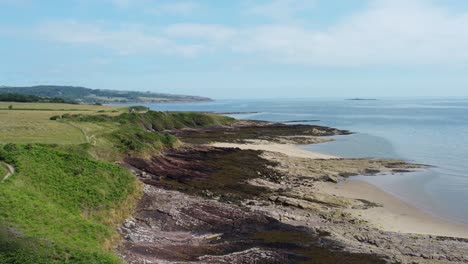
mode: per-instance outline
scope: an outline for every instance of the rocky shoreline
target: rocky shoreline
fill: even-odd
[[[248,143],[251,139],[279,143],[321,142],[326,136],[351,133],[346,131],[316,126],[297,125],[291,126],[258,122],[241,121],[232,126],[206,129],[170,131],[187,143],[180,148],[167,150],[162,154],[147,158],[128,157],[125,161],[126,166],[133,171],[144,184],[144,195],[138,204],[134,215],[119,228],[124,240],[117,252],[127,263],[464,263],[468,262],[468,240],[464,239],[399,233],[382,231],[345,211],[349,209],[363,209],[381,206],[371,201],[342,197],[321,192],[320,184],[334,184],[354,175],[388,173],[399,173],[424,168],[424,165],[411,164],[395,160],[369,159],[314,159],[290,156],[275,152],[234,148],[215,147],[206,144],[214,142],[225,142]]]

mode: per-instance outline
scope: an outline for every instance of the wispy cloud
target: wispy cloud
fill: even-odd
[[[366,9],[352,15],[325,29],[317,30],[298,25],[285,25],[279,24],[258,26],[247,30],[243,33],[247,41],[240,41],[236,47],[239,51],[264,55],[268,58],[287,63],[346,66],[354,65],[396,65],[447,64],[468,63],[468,30],[466,26],[468,22],[468,13],[451,13],[444,8],[432,5],[429,1],[376,0]]]
[[[258,2],[254,4],[250,4],[246,9],[245,13],[252,15],[263,16],[271,19],[284,21],[288,20],[292,20],[296,19],[298,14],[307,12],[315,8],[317,4],[317,0],[271,0],[258,4]]]
[[[149,13],[157,15],[165,14],[176,15],[189,15],[198,10],[202,9],[202,6],[198,3],[194,1],[186,0],[174,0],[170,1],[166,0],[106,0],[114,6],[120,9],[133,9],[140,10],[145,13]]]
[[[231,40],[238,33],[238,29],[222,25],[208,24],[182,23],[184,24],[174,24],[167,26],[164,30],[165,34],[169,36],[174,38],[203,40],[212,41],[224,41]]]
[[[147,25],[110,25],[69,21],[43,24],[34,31],[45,40],[78,45],[88,45],[112,50],[119,54],[147,53],[186,56],[195,56],[208,52],[231,53],[252,56],[278,63],[341,66],[380,65],[406,65],[441,64],[448,65],[468,63],[468,13],[453,13],[428,1],[420,0],[409,1],[397,0],[375,0],[369,7],[337,22],[333,25],[319,30],[300,24],[283,23],[276,21],[269,24],[259,24],[246,27],[218,24],[204,24],[194,23],[170,24],[155,28]],[[276,13],[286,3],[298,2],[290,0],[275,0],[261,7],[256,7],[248,12],[262,12],[276,18],[292,17],[300,5],[291,6],[282,13]],[[125,0],[119,0],[121,5],[126,5]]]
[[[187,56],[193,56],[201,52],[202,46],[194,44],[179,44],[152,31],[146,30],[139,26],[135,26],[129,25],[116,27],[111,27],[98,23],[86,24],[73,21],[63,21],[59,23],[47,23],[39,26],[36,30],[36,34],[45,40],[77,45],[89,45],[112,50],[121,55],[128,55],[145,53]]]
[[[191,1],[173,1],[169,3],[162,3],[151,8],[149,11],[156,14],[170,14],[185,15],[189,15],[193,13],[202,9],[201,5],[195,2]]]

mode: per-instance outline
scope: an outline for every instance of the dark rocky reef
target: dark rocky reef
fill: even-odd
[[[321,233],[309,228],[285,224],[264,214],[251,211],[237,205],[223,203],[160,188],[146,184],[144,191],[144,196],[138,205],[137,211],[133,219],[129,219],[119,230],[125,239],[118,252],[127,263],[162,263],[166,261],[176,263],[309,263],[386,263],[375,255],[369,254],[349,253],[342,250],[342,246],[327,238],[327,234]]]
[[[322,206],[342,207],[343,201],[328,197],[316,196],[299,197],[282,189],[276,190],[262,186],[250,184],[250,180],[259,179],[277,184],[285,180],[286,174],[275,168],[280,163],[263,158],[261,151],[245,150],[204,146],[188,146],[183,148],[168,150],[162,154],[148,159],[128,157],[125,162],[145,184],[144,197],[138,204],[137,213],[121,228],[121,232],[126,239],[119,252],[128,263],[143,263],[147,261],[195,262],[204,263],[385,263],[385,258],[369,253],[351,253],[343,250],[344,246],[329,238],[329,234],[320,229],[286,224],[259,211],[249,209],[246,203],[257,205],[274,205],[307,209],[316,208],[308,206],[312,202],[318,203]],[[360,202],[364,206],[373,206],[368,203]],[[304,202],[295,202],[299,199]]]
[[[282,137],[302,137],[306,136],[313,137],[343,135],[351,134],[350,131],[314,125],[289,125],[277,123],[272,123],[257,121],[239,121],[230,126],[222,126],[199,129],[186,129],[169,131],[170,133],[176,136],[186,143],[199,144],[205,144],[213,142],[244,143],[248,140],[265,140],[275,142]]]
[[[140,171],[139,175],[142,181],[147,184],[162,188],[181,191],[190,194],[200,195],[209,198],[215,198],[222,201],[227,201],[234,202],[254,196],[268,195],[268,189],[261,187],[252,186],[246,182],[250,179],[256,178],[262,175],[271,179],[276,179],[282,177],[279,173],[271,167],[277,164],[260,157],[260,151],[235,149],[229,148],[219,148],[204,146],[199,146],[195,147],[185,147],[177,149],[166,150],[162,155],[154,156],[149,159],[145,159],[133,157],[129,157],[125,160],[127,164]]]
[[[135,214],[119,229],[124,239],[117,253],[128,263],[311,263],[315,264],[342,263],[452,263],[462,263],[468,260],[465,253],[468,247],[466,242],[451,238],[440,239],[429,236],[404,234],[381,231],[350,215],[345,209],[365,209],[380,205],[368,201],[337,196],[320,192],[321,184],[340,181],[353,175],[404,172],[425,167],[394,160],[364,159],[330,159],[326,160],[291,157],[278,153],[215,147],[202,145],[211,142],[248,142],[253,139],[277,142],[283,137],[311,137],[347,134],[351,132],[318,126],[300,125],[293,126],[252,121],[240,121],[232,125],[207,128],[175,130],[169,132],[188,143],[177,149],[168,149],[157,155],[145,158],[128,156],[124,164],[137,175],[144,184],[144,194],[137,206]]]

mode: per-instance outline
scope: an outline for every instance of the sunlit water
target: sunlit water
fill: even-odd
[[[330,126],[353,131],[355,135],[335,137],[336,142],[304,146],[305,149],[347,157],[367,157],[396,158],[436,166],[429,169],[408,174],[400,174],[361,178],[429,212],[456,222],[468,223],[468,98],[447,99],[439,98],[424,99],[383,99],[375,101],[349,101],[340,99],[256,100],[226,100],[204,103],[164,104],[149,104],[150,108],[155,110],[182,111],[250,112],[256,113],[232,115],[238,118],[285,122],[293,120],[321,120],[310,124]]]

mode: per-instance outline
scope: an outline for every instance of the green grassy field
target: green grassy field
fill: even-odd
[[[121,263],[120,259],[111,251],[121,238],[115,230],[130,214],[141,194],[141,183],[126,169],[113,163],[127,155],[143,156],[157,154],[162,148],[179,146],[178,138],[163,132],[167,129],[190,127],[198,127],[227,124],[233,120],[228,118],[210,114],[145,112],[143,108],[131,113],[128,108],[99,106],[34,103],[14,103],[12,109],[7,109],[11,103],[0,103],[0,114],[0,160],[14,166],[16,170],[15,174],[4,182],[0,183],[0,263],[36,264],[57,263]],[[0,174],[3,178],[5,168],[0,167]],[[54,115],[57,120],[50,120]]]
[[[39,103],[18,103],[0,102],[0,143],[34,143],[57,144],[77,144],[86,143],[86,138],[80,129],[66,123],[50,120],[50,116],[61,115],[68,113],[79,114],[101,114],[103,113],[113,115],[122,113],[125,110],[119,107],[84,105],[55,104]],[[13,110],[7,110],[9,105],[13,105]],[[29,110],[14,110],[16,109],[31,109]]]
[[[88,154],[93,148],[89,142],[87,131],[104,133],[115,129],[113,124],[75,124],[71,122],[50,120],[51,116],[69,114],[102,114],[117,115],[127,110],[122,108],[101,106],[33,103],[14,103],[13,110],[0,110],[0,159],[16,167],[16,173],[8,180],[0,184],[0,263],[120,263],[120,259],[110,251],[119,237],[115,229],[130,213],[140,192],[138,182],[126,169],[116,166],[111,163],[97,160]],[[7,172],[4,166],[0,164],[0,178]],[[8,108],[9,103],[0,103],[0,108]],[[113,150],[111,143],[106,150]],[[38,145],[34,143],[49,144],[54,145]]]

